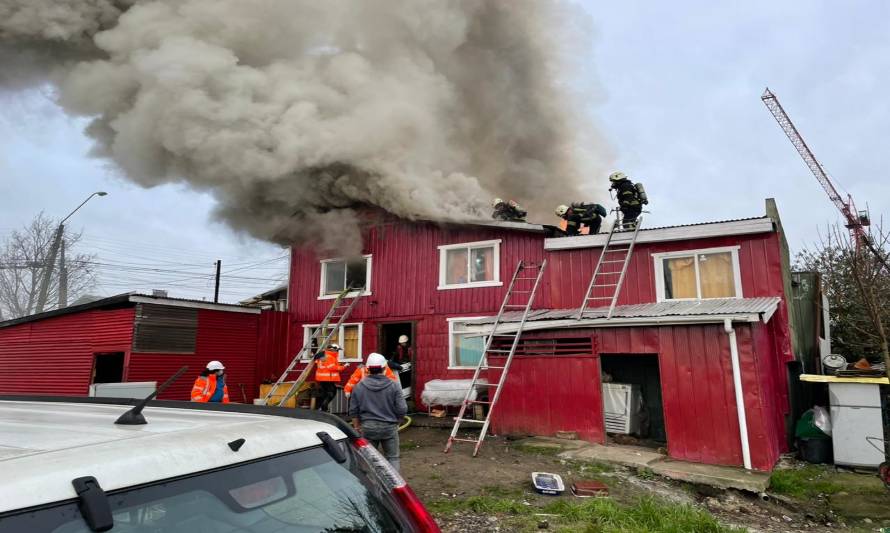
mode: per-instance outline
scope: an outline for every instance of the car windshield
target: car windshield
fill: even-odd
[[[156,533],[161,532],[208,533],[372,532],[390,532],[403,530],[396,521],[390,498],[365,476],[351,453],[346,464],[338,464],[320,447],[135,489],[111,492],[108,496],[114,519],[114,532],[133,533]],[[0,532],[37,531],[59,533],[86,533],[90,531],[74,501],[0,519]]]

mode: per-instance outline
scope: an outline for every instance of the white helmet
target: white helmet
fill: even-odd
[[[567,212],[569,208],[568,206],[564,205],[560,205],[555,209],[555,214],[560,217],[564,216]]]
[[[212,361],[211,361],[206,365],[206,369],[212,371],[220,370],[224,370],[225,368],[223,364],[220,361],[214,360]]]
[[[377,367],[384,367],[387,365],[387,361],[385,357],[379,353],[373,352],[368,357],[366,362],[366,366],[370,368]]]
[[[610,174],[609,179],[609,180],[613,182],[620,181],[626,179],[627,179],[627,177],[623,172],[617,171]]]
[[[338,351],[342,350],[340,346],[339,345],[335,343],[331,343],[329,346],[328,350]]]
[[[504,203],[503,199],[499,198],[494,198],[491,203],[492,208],[496,207],[501,204]]]
[[[399,344],[406,343],[409,341],[409,337],[406,335],[401,335],[398,339]]]

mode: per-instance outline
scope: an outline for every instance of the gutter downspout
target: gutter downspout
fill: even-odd
[[[744,468],[748,470],[752,469],[749,444],[744,398],[742,387],[740,366],[737,341],[736,332],[732,325],[732,320],[727,317],[724,321],[724,329],[728,336],[730,347],[733,378],[736,404],[740,435]]]

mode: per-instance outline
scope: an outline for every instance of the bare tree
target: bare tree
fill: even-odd
[[[828,236],[813,250],[805,250],[797,256],[796,266],[800,269],[817,271],[822,274],[829,299],[832,324],[832,341],[836,351],[853,360],[863,356],[884,361],[890,377],[890,354],[888,350],[888,334],[890,330],[890,271],[886,266],[890,248],[890,233],[885,233],[882,225],[873,225],[869,249],[858,247],[848,239],[846,231],[838,227],[829,228]]]
[[[14,231],[0,246],[0,322],[34,313],[42,278],[55,232],[58,226],[57,222],[47,217],[41,212],[24,228]],[[95,284],[94,267],[94,256],[89,254],[73,254],[74,245],[80,240],[82,234],[65,232],[64,243],[68,258],[66,262],[68,277],[68,293],[72,300]],[[48,289],[46,310],[56,309],[57,305],[59,286],[59,265],[54,263]]]

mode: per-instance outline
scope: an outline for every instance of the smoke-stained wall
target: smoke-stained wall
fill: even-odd
[[[494,196],[513,198],[529,207],[533,217],[550,217],[556,204],[603,198],[609,153],[591,122],[590,103],[599,98],[585,65],[591,30],[584,12],[567,2],[526,0],[472,1],[145,0],[140,2],[103,0],[0,0],[0,82],[9,91],[50,80],[58,89],[58,100],[68,112],[93,118],[87,133],[96,140],[95,155],[111,158],[129,179],[147,187],[175,180],[212,193],[219,203],[216,215],[234,228],[280,243],[316,239],[324,248],[357,252],[361,245],[355,208],[372,204],[404,218],[463,220],[488,217],[488,201]]]

